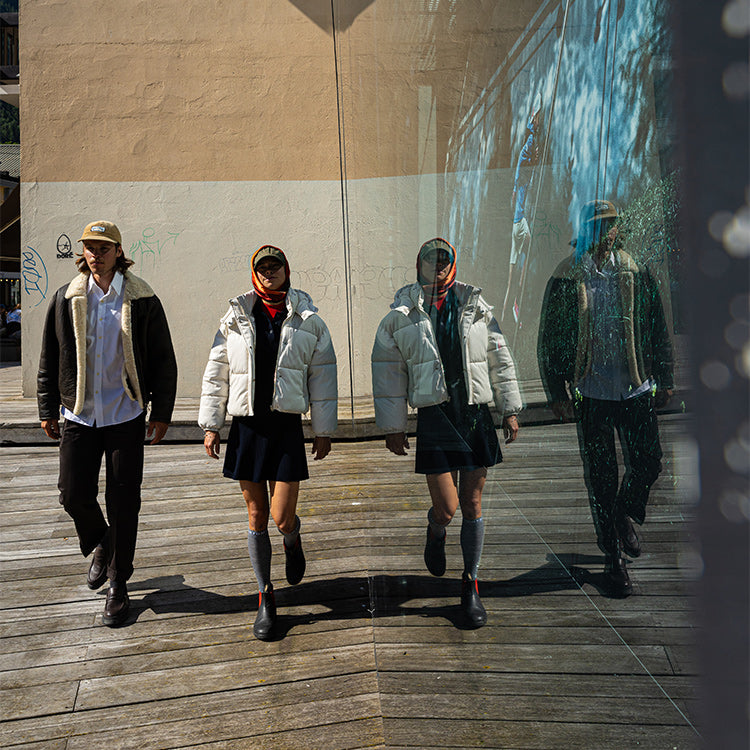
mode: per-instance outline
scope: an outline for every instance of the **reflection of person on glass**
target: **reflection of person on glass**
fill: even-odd
[[[538,160],[539,155],[541,98],[537,98],[527,123],[527,136],[518,158],[514,178],[514,187],[511,200],[511,208],[514,213],[508,281],[500,321],[504,321],[512,290],[513,294],[512,307],[514,319],[517,323],[520,317],[519,296],[531,241],[531,236],[526,216],[527,200],[530,190],[534,167]]]
[[[300,538],[300,523],[296,510],[300,481],[309,478],[300,415],[310,409],[314,438],[312,452],[316,460],[325,458],[331,449],[331,437],[337,426],[337,368],[331,336],[307,293],[289,287],[289,265],[281,249],[263,245],[251,259],[252,290],[231,300],[214,340],[203,379],[199,423],[205,432],[204,447],[210,457],[219,459],[220,431],[228,412],[233,418],[224,457],[223,476],[239,481],[249,516],[248,550],[259,588],[259,608],[252,632],[261,640],[271,639],[276,619],[276,607],[271,577],[271,546],[267,528],[270,514],[283,536],[287,582],[295,586],[303,577],[306,565]]]
[[[376,422],[386,433],[386,447],[396,455],[406,455],[407,402],[418,409],[417,424],[416,472],[425,474],[431,498],[424,558],[429,572],[440,577],[446,570],[445,548],[446,530],[460,504],[462,513],[461,542],[464,563],[461,604],[471,626],[482,627],[487,617],[479,596],[477,577],[484,537],[481,501],[488,468],[503,459],[488,404],[494,400],[502,416],[506,444],[516,440],[521,402],[512,357],[487,303],[481,298],[479,289],[456,281],[456,254],[453,246],[439,237],[422,245],[417,258],[417,283],[400,288],[388,314],[379,325],[372,354],[372,367]]]
[[[664,406],[672,395],[673,379],[672,349],[658,288],[647,268],[639,264],[623,250],[616,206],[607,200],[586,202],[581,211],[575,254],[561,263],[550,280],[545,297],[539,335],[539,367],[554,413],[565,422],[573,418],[570,396],[575,395],[582,455],[598,543],[606,558],[605,573],[611,590],[622,597],[633,591],[622,553],[634,558],[641,554],[640,543],[632,522],[643,523],[650,488],[661,471],[661,455],[655,407]],[[624,478],[618,489],[618,469],[613,430],[618,431],[626,466]]]

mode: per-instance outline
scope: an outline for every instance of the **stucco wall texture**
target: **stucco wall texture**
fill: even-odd
[[[229,299],[250,287],[246,261],[258,246],[271,242],[289,251],[293,283],[310,292],[330,327],[339,358],[341,393],[365,403],[371,393],[369,357],[377,321],[385,314],[397,288],[414,280],[414,259],[419,245],[447,225],[445,204],[452,177],[445,169],[451,136],[540,3],[520,0],[507,9],[492,1],[436,2],[385,0],[227,0],[216,6],[185,0],[77,0],[20,0],[21,25],[22,223],[24,294],[23,393],[33,397],[43,318],[49,296],[76,273],[70,253],[87,221],[106,218],[119,224],[126,253],[136,261],[134,271],[149,281],[162,299],[170,319],[180,367],[179,396],[198,396],[203,367],[218,320]],[[480,283],[494,265],[498,283],[490,301],[500,305],[507,262],[488,258],[465,268],[464,280]],[[489,183],[504,208],[513,185],[508,164],[494,163]],[[506,233],[507,209],[486,217],[485,229]]]

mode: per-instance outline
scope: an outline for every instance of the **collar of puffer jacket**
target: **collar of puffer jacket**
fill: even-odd
[[[424,310],[424,294],[420,285],[416,283],[401,287],[395,294],[394,301],[391,305],[391,309],[399,311],[406,315],[413,309]],[[453,288],[459,300],[459,304],[463,307],[468,301],[477,299],[481,293],[481,289],[462,282],[456,281]]]
[[[317,313],[318,309],[313,303],[312,299],[309,294],[301,290],[290,288],[286,297],[286,307],[289,315],[298,314],[303,320]],[[258,297],[254,289],[249,291],[230,300],[229,305],[230,308],[227,314],[229,316],[235,315],[247,318],[251,316],[253,308]]]

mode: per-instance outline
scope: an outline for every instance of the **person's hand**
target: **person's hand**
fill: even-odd
[[[207,430],[204,436],[204,445],[207,455],[212,458],[217,459],[219,458],[220,448],[220,436],[218,432]]]
[[[575,411],[573,403],[570,399],[565,401],[556,401],[551,403],[551,406],[553,413],[557,419],[564,423],[567,423],[575,421]]]
[[[169,424],[165,422],[153,421],[148,422],[147,438],[154,437],[150,442],[151,446],[158,443],[163,439],[167,432]]]
[[[45,433],[48,437],[55,440],[59,440],[61,435],[60,436],[59,419],[51,419],[47,420],[41,420],[41,427]]]
[[[326,436],[315,436],[313,440],[312,449],[312,454],[315,460],[322,460],[330,453],[331,447],[331,438]]]
[[[657,388],[655,394],[655,404],[656,408],[661,408],[667,405],[671,398],[673,394],[673,389],[661,389]]]
[[[400,432],[398,433],[393,433],[386,436],[385,440],[387,449],[396,455],[407,455],[406,451],[410,446],[407,438],[404,432]]]
[[[508,415],[503,418],[502,426],[506,445],[516,440],[518,435],[519,427],[518,421],[516,415]]]

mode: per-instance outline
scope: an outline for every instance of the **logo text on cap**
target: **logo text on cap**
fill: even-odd
[[[102,232],[102,233],[106,231],[106,228],[102,226],[93,226],[91,227],[91,231],[98,232]]]

